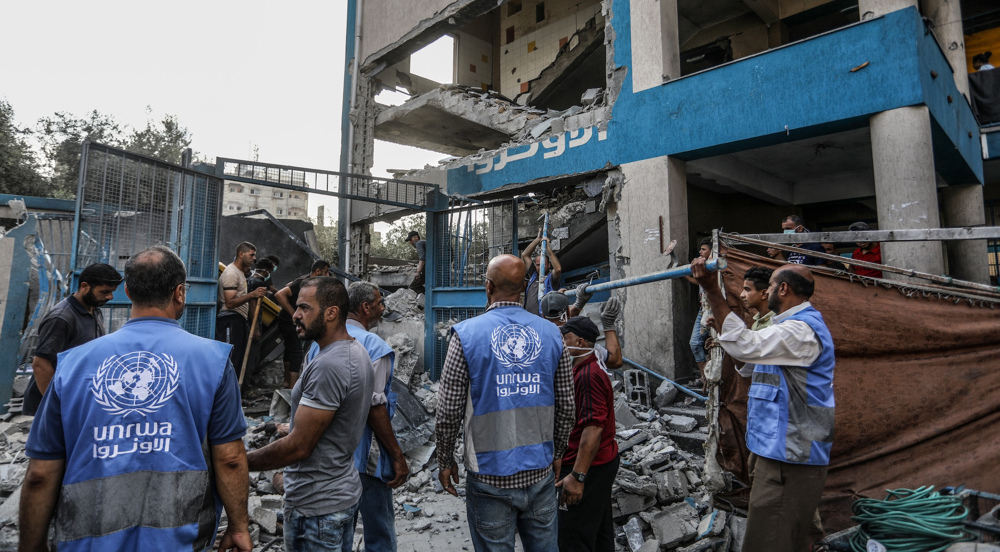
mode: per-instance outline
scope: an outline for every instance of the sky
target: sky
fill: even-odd
[[[149,106],[154,120],[174,114],[193,136],[192,148],[210,161],[216,156],[252,160],[255,146],[259,161],[339,171],[346,35],[346,0],[282,2],[247,0],[144,2],[107,0],[46,2],[7,2],[0,30],[0,96],[12,105],[18,126],[33,127],[38,119],[62,110],[79,116],[95,109],[133,127],[144,128]],[[447,155],[388,143],[376,142],[374,176],[390,176],[385,169],[418,168],[435,163]],[[451,64],[439,61],[450,53],[439,48],[432,56],[415,56],[438,62],[412,69],[434,80],[450,81]],[[326,204],[328,214],[336,212],[336,199],[311,194],[309,212],[314,218],[318,203]]]

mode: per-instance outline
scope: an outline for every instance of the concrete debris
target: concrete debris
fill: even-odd
[[[418,293],[408,288],[401,288],[383,299],[386,309],[396,312],[404,316],[423,317],[423,312],[418,306],[417,299]]]
[[[679,391],[671,382],[665,380],[657,387],[653,401],[654,405],[658,408],[662,408],[668,406],[673,403],[677,396]]]

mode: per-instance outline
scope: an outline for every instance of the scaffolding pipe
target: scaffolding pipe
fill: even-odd
[[[612,281],[588,285],[585,289],[586,294],[593,294],[598,292],[665,280],[681,278],[692,275],[690,264],[663,271]],[[725,269],[727,265],[726,259],[719,258],[706,261],[705,266],[708,271],[715,272]],[[568,296],[576,296],[577,289],[570,289],[563,293]]]
[[[703,396],[684,386],[631,360],[627,358],[623,357],[623,361],[643,371],[664,381],[670,382],[673,385],[681,392],[702,401],[707,401],[707,397]]]
[[[545,277],[547,246],[547,234],[549,219],[549,214],[545,212],[542,233],[542,237],[540,257],[540,265],[538,279],[539,284],[537,289],[539,309],[540,309],[543,297],[545,293]]]

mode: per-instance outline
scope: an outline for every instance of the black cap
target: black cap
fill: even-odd
[[[596,342],[600,336],[600,332],[595,323],[587,317],[583,316],[577,316],[569,319],[560,329],[562,334],[571,332],[589,342]]]
[[[565,295],[557,291],[553,291],[544,295],[541,301],[539,311],[542,317],[549,319],[557,319],[567,310],[570,304],[569,298]]]
[[[419,239],[419,233],[416,231],[410,231],[404,241],[404,242],[408,242],[414,237],[418,237]]]

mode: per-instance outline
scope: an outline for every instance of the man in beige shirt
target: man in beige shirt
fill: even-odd
[[[248,293],[246,276],[256,260],[256,247],[248,242],[242,242],[237,247],[235,260],[226,267],[219,279],[218,290],[219,311],[216,322],[215,339],[233,346],[230,359],[236,371],[240,373],[248,338],[250,309],[248,303],[254,299],[259,299],[266,294],[267,289],[262,287]]]

